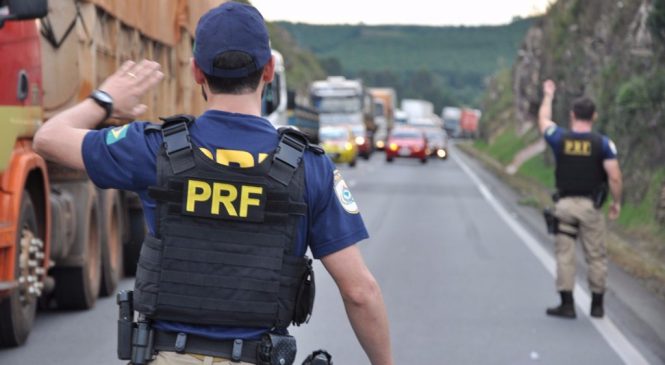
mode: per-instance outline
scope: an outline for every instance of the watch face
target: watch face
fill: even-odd
[[[100,90],[95,90],[94,93],[94,97],[102,102],[111,104],[112,103],[112,99],[111,98],[107,93],[99,91]]]

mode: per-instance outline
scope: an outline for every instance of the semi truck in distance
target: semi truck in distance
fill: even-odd
[[[2,59],[0,70],[0,215],[0,347],[22,345],[29,336],[39,304],[70,309],[87,309],[93,307],[98,296],[112,295],[124,271],[134,273],[145,227],[140,200],[135,194],[116,190],[102,190],[95,187],[85,173],[48,162],[32,150],[32,139],[37,129],[53,115],[85,99],[100,83],[126,60],[152,59],[162,64],[165,77],[158,90],[149,94],[144,102],[150,107],[144,119],[158,121],[157,117],[186,112],[195,115],[204,109],[204,101],[194,83],[189,64],[195,27],[200,15],[217,4],[212,0],[164,0],[158,7],[146,0],[115,2],[102,0],[10,0],[0,0],[0,52]],[[110,120],[110,124],[119,126],[126,122]],[[179,24],[179,27],[164,27],[163,24]]]
[[[350,80],[340,76],[331,76],[326,79],[313,82],[310,86],[309,95],[311,104],[318,114],[321,127],[332,126],[347,126],[352,130],[362,156],[368,157],[372,150],[373,135],[376,128],[374,120],[374,106],[370,96],[364,88],[361,80]]]
[[[468,138],[477,138],[479,135],[479,122],[482,115],[481,111],[477,109],[466,108],[462,108],[460,118],[460,131],[461,137]]]
[[[395,123],[396,94],[395,90],[391,88],[370,88],[369,92],[373,99],[375,104],[375,118],[376,130],[374,136],[374,144],[376,148],[380,150],[384,149],[386,140]]]
[[[460,119],[462,112],[461,108],[455,107],[444,107],[442,111],[442,117],[444,125],[444,128],[449,136],[456,138],[460,136],[461,132],[460,127]]]
[[[407,114],[409,122],[410,123],[418,119],[432,118],[434,108],[432,103],[428,101],[424,100],[416,99],[403,99],[401,103],[401,110]]]
[[[449,136],[457,138],[474,138],[478,137],[479,129],[479,122],[482,115],[481,110],[464,107],[462,108],[454,107],[444,107],[442,111],[442,117],[445,129]]]

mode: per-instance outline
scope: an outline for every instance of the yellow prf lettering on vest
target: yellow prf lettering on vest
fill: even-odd
[[[251,206],[260,206],[261,202],[259,199],[251,198],[250,195],[261,195],[263,191],[263,187],[253,186],[243,186],[241,191],[240,212],[240,217],[247,217],[248,208],[251,204]]]
[[[237,150],[217,149],[214,154],[206,148],[200,147],[200,151],[208,158],[215,161],[219,164],[226,166],[234,165],[243,168],[250,168],[263,162],[269,155],[265,153],[259,153],[257,162],[251,153],[245,151]]]
[[[211,193],[210,185],[203,181],[193,180],[188,180],[187,198],[186,207],[186,211],[191,212],[195,212],[195,205],[197,201],[202,202],[206,201],[210,199]]]
[[[238,194],[237,190],[233,185],[222,183],[213,183],[213,190],[211,208],[211,214],[215,215],[219,215],[220,204],[223,204],[226,210],[230,216],[238,216],[235,208],[232,203],[236,200]]]
[[[564,154],[568,155],[579,156],[591,156],[591,141],[581,140],[564,140]]]
[[[226,182],[188,179],[184,191],[183,214],[204,217],[224,219],[242,220],[258,222],[263,221],[266,198],[264,186],[251,185],[233,182]]]

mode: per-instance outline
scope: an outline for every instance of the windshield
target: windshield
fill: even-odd
[[[322,129],[320,132],[320,139],[323,141],[338,141],[342,140],[343,141],[348,140],[348,131],[344,129]]]
[[[411,130],[400,130],[393,132],[391,136],[392,138],[405,139],[411,139],[422,138],[422,134],[420,132]]]
[[[357,136],[362,136],[365,134],[365,130],[364,126],[360,125],[356,126],[351,127],[353,133]]]
[[[384,105],[381,103],[377,102],[373,104],[375,105],[374,117],[380,117],[384,116]]]
[[[314,107],[320,112],[327,113],[350,113],[357,112],[361,111],[361,99],[356,96],[351,96],[349,97],[313,97],[313,103]]]

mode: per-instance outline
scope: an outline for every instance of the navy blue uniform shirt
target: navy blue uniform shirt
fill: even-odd
[[[561,151],[561,144],[563,140],[563,135],[568,131],[564,128],[560,127],[557,125],[552,125],[546,129],[544,137],[546,141],[553,150],[556,158],[558,152]],[[602,142],[602,152],[603,160],[616,159],[617,157],[617,150],[614,142],[607,137],[603,135]],[[590,133],[581,133],[573,132],[574,135],[583,136]]]
[[[324,155],[317,155],[309,151],[304,155],[305,181],[305,201],[308,205],[308,213],[299,223],[297,238],[297,253],[303,256],[309,246],[314,258],[320,258],[345,248],[367,238],[368,234],[351,193],[330,159]],[[161,133],[143,133],[148,122],[136,122],[122,127],[108,128],[87,133],[83,142],[82,150],[85,167],[92,181],[100,188],[111,188],[134,191],[138,193],[142,201],[146,220],[150,234],[155,233],[155,201],[148,197],[147,188],[156,184],[156,158],[162,143]],[[191,143],[209,157],[221,164],[251,167],[261,162],[278,146],[278,133],[266,119],[248,115],[236,114],[215,110],[209,110],[199,117],[190,127]],[[188,333],[221,340],[232,339],[257,339],[268,329],[246,328],[232,328],[221,326],[206,326],[160,321],[154,325],[161,330]]]

